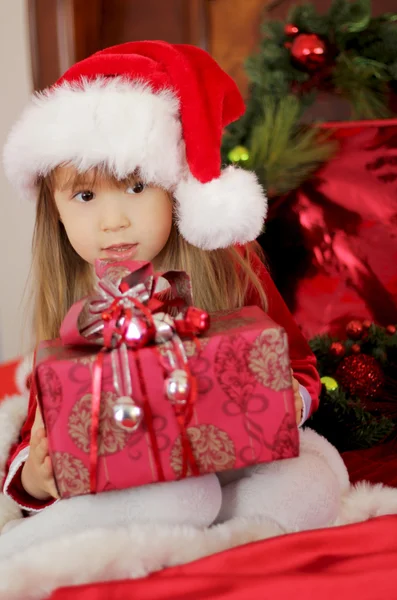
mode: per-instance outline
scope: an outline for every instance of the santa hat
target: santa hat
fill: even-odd
[[[250,241],[260,235],[268,204],[254,173],[230,166],[221,171],[220,147],[223,128],[244,114],[244,103],[235,83],[217,64],[207,52],[189,45],[174,45],[158,41],[143,41],[118,45],[99,52],[71,67],[54,86],[34,96],[10,134],[4,150],[4,163],[7,176],[24,196],[36,196],[36,184],[38,176],[44,176],[60,164],[69,163],[81,171],[97,166],[104,166],[119,179],[138,169],[145,180],[172,191],[176,203],[179,232],[191,243],[205,249],[213,249]]]

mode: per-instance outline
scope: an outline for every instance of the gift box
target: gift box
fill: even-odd
[[[100,293],[73,306],[61,327],[61,339],[41,344],[37,352],[35,376],[38,398],[46,427],[56,483],[62,497],[120,489],[232,469],[297,456],[298,439],[286,332],[256,306],[212,315],[210,327],[207,314],[192,306],[188,276],[183,273],[164,274],[170,286],[165,294],[155,293],[158,281],[149,264],[134,264],[98,267]]]

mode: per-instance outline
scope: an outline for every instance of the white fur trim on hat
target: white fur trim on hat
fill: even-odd
[[[169,189],[179,181],[182,168],[185,164],[184,149],[179,113],[179,103],[171,91],[165,90],[153,93],[148,84],[131,82],[119,77],[112,79],[98,78],[90,81],[83,79],[77,84],[66,83],[34,96],[11,132],[4,150],[4,165],[7,176],[22,195],[34,196],[37,177],[45,175],[60,164],[69,163],[82,172],[95,166],[104,165],[117,177],[121,179],[139,167],[144,179]]]
[[[230,246],[236,244],[243,244],[253,240],[260,234],[267,211],[267,201],[266,196],[254,173],[231,166],[223,170],[219,178],[203,184],[190,175],[180,181],[175,191],[175,197],[178,203],[178,223],[179,231],[186,240],[192,244],[207,250]]]

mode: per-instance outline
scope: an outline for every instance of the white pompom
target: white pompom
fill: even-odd
[[[266,196],[254,173],[230,166],[222,172],[220,177],[204,184],[190,175],[176,186],[175,197],[178,203],[178,225],[181,235],[191,244],[206,250],[210,250],[250,242],[257,238],[261,231],[267,212],[267,201]]]

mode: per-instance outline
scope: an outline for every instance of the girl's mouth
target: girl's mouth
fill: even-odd
[[[137,242],[134,244],[119,244],[107,247],[103,249],[103,251],[108,259],[115,260],[121,260],[132,259],[136,253],[138,246]]]

